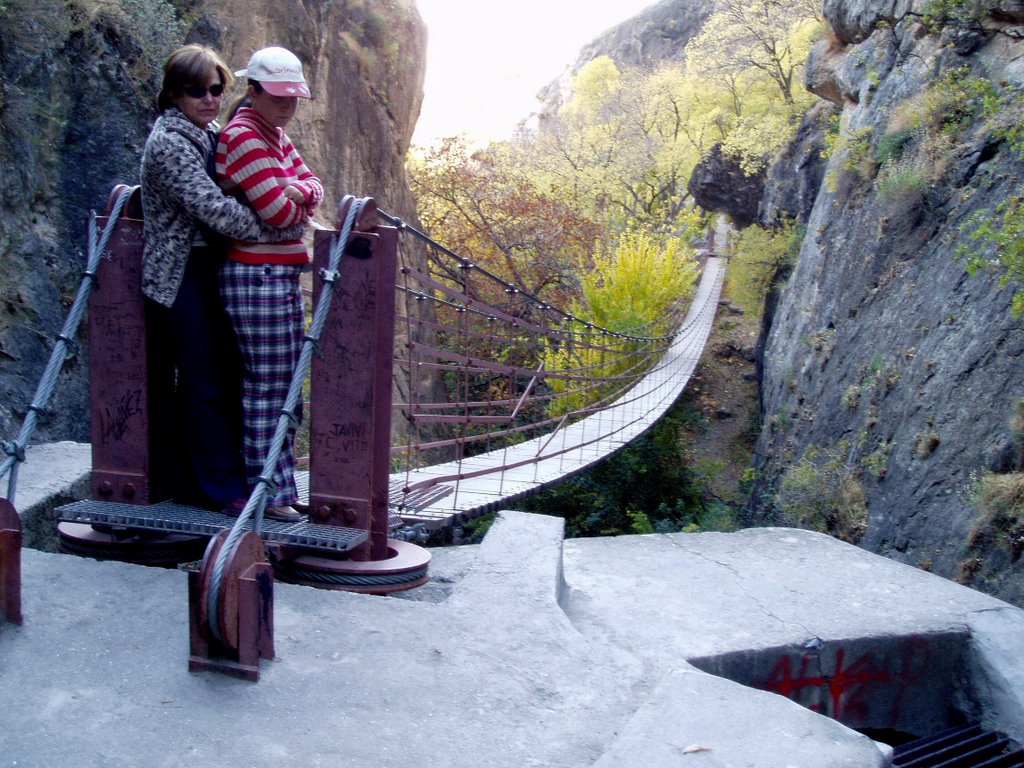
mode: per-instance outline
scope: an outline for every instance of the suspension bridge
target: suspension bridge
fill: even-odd
[[[511,507],[516,501],[582,471],[618,451],[651,427],[679,397],[697,364],[712,326],[724,277],[724,262],[707,251],[700,255],[701,277],[694,293],[653,324],[625,333],[605,329],[528,293],[377,208],[373,199],[344,198],[335,229],[315,232],[311,294],[312,320],[267,463],[266,478],[287,431],[296,427],[292,415],[308,389],[309,423],[301,426],[310,454],[297,479],[308,519],[292,524],[263,518],[267,484],[262,477],[238,519],[176,503],[155,483],[148,434],[149,414],[162,405],[148,399],[145,322],[139,285],[142,235],[137,188],[116,187],[104,216],[90,219],[89,258],[80,290],[18,437],[6,443],[0,478],[8,475],[8,497],[0,500],[0,594],[6,619],[20,624],[19,521],[14,506],[18,465],[88,307],[92,412],[92,497],[57,509],[61,548],[73,553],[158,564],[202,559],[201,569],[190,573],[191,666],[258,680],[258,659],[273,657],[272,579],[381,594],[416,587],[428,579],[429,552],[417,544],[429,530],[452,526],[488,511]],[[409,237],[422,242],[429,255],[426,266],[403,259],[400,243]]]

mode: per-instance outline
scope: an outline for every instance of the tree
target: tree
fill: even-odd
[[[738,158],[745,173],[755,173],[792,135],[801,117],[814,99],[801,85],[803,68],[814,40],[821,30],[821,17],[817,5],[809,0],[782,2],[778,0],[755,0],[751,3],[734,0],[724,0],[720,11],[708,19],[699,35],[686,48],[688,66],[693,75],[707,81],[728,97],[732,112],[728,133],[721,143],[724,152]]]
[[[671,228],[673,220],[687,207],[686,181],[700,156],[700,147],[709,126],[692,124],[698,84],[686,78],[677,65],[669,65],[655,72],[635,71],[621,73],[609,57],[601,57],[587,64],[574,79],[574,98],[531,142],[530,161],[538,177],[596,218],[604,219],[614,231],[622,231],[634,223]]]
[[[616,247],[605,254],[595,254],[589,269],[581,269],[584,299],[573,307],[574,325],[565,329],[566,338],[577,338],[580,343],[549,344],[545,356],[545,369],[562,374],[550,379],[549,384],[559,397],[549,407],[550,415],[560,415],[581,409],[605,397],[613,398],[636,381],[665,348],[666,338],[675,331],[685,301],[693,295],[700,269],[689,241],[700,226],[700,218],[691,212],[684,235],[659,238],[647,231],[630,229],[619,237]]]
[[[688,43],[687,55],[693,69],[712,77],[718,77],[727,83],[745,70],[753,69],[764,73],[777,87],[786,104],[793,105],[795,76],[802,67],[810,48],[810,36],[804,29],[816,29],[822,19],[817,4],[808,0],[722,0],[719,11],[709,18],[699,35]]]
[[[543,189],[524,170],[508,145],[498,144],[471,153],[464,140],[452,138],[410,166],[411,185],[418,198],[420,217],[428,231],[447,248],[491,271],[525,293],[557,305],[564,305],[580,293],[576,265],[591,251],[601,231],[596,222],[558,195]]]
[[[614,251],[607,255],[595,255],[592,268],[583,274],[582,285],[586,303],[585,316],[603,328],[621,333],[657,336],[669,333],[674,329],[670,319],[681,301],[693,295],[699,271],[693,250],[688,243],[689,238],[679,236],[660,239],[643,230],[630,229],[621,236]],[[699,228],[699,219],[690,215],[691,231]]]

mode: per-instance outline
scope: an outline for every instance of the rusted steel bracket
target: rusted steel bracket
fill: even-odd
[[[23,621],[21,606],[21,552],[23,535],[20,517],[11,503],[5,499],[0,499],[0,612],[8,622],[20,625]]]
[[[388,488],[390,463],[392,364],[394,338],[397,229],[379,226],[376,204],[368,197],[355,220],[339,269],[343,277],[335,286],[331,313],[320,342],[323,359],[313,361],[311,377],[311,425],[310,520],[322,524],[346,526],[368,531],[371,539],[353,554],[353,560],[380,560],[388,558]],[[319,275],[329,260],[332,233],[318,231],[315,246],[314,266]],[[346,196],[339,207],[338,228],[344,223],[354,199]],[[319,297],[322,281],[314,282],[315,298]]]
[[[252,531],[244,533],[232,553],[228,555],[222,576],[218,616],[210,616],[208,606],[214,564],[230,533],[228,528],[210,540],[199,572],[189,572],[190,671],[209,670],[255,682],[259,681],[259,659],[274,659],[273,624],[273,572],[259,535]]]
[[[149,442],[151,401],[147,379],[147,352],[143,296],[141,290],[141,262],[143,239],[140,189],[136,187],[123,210],[109,245],[109,251],[101,260],[89,301],[89,369],[91,408],[92,482],[94,499],[132,504],[149,504],[151,492],[151,474]],[[112,190],[108,211],[112,203],[128,187],[119,184]],[[108,218],[97,218],[98,227],[106,226]]]
[[[377,207],[371,197],[361,202],[336,274],[329,268],[336,232],[318,231],[315,237],[314,266],[314,297],[317,302],[329,281],[334,295],[320,341],[320,358],[314,358],[311,370],[309,521],[326,526],[350,527],[368,533],[368,540],[343,557],[331,558],[303,552],[274,561],[280,579],[322,587],[383,594],[405,590],[427,582],[430,552],[413,544],[390,540],[389,484],[398,229],[379,225]],[[343,230],[356,199],[348,195],[339,206],[337,229]]]

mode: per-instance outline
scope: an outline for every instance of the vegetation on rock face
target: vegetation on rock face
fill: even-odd
[[[767,296],[778,276],[787,274],[795,262],[806,229],[791,220],[785,220],[774,230],[754,225],[735,234],[731,245],[729,268],[733,299],[744,311],[757,317],[761,316]]]
[[[982,553],[994,547],[1003,549],[1009,553],[1012,561],[1017,561],[1024,551],[1024,471],[1005,474],[991,474],[978,481],[974,496],[974,503],[981,516],[975,523],[967,543],[968,550]]]
[[[967,235],[970,245],[957,246],[957,255],[966,259],[969,273],[973,275],[980,270],[994,270],[999,276],[1000,286],[1013,285],[1015,290],[1011,308],[1015,318],[1024,317],[1024,185],[1014,195],[1003,201],[991,213],[977,212],[961,227],[961,232]],[[988,81],[974,82],[974,108],[960,119],[964,122],[977,117],[984,118],[995,141],[1004,143],[1017,158],[1024,160],[1024,98],[1020,93],[996,86]]]
[[[968,500],[976,513],[966,542],[966,559],[960,563],[959,580],[967,584],[983,567],[988,566],[987,570],[999,572],[1003,563],[1015,564],[1024,552],[1024,400],[1017,400],[1009,423],[1010,439],[999,466],[976,477],[968,492]]]
[[[783,475],[774,502],[783,513],[783,523],[827,533],[850,543],[857,543],[864,534],[867,524],[867,511],[864,488],[860,479],[860,469],[854,461],[850,443],[841,441],[824,449],[810,446],[797,461],[793,462]]]
[[[842,160],[832,170],[827,182],[831,192],[868,180],[881,201],[891,208],[890,217],[901,210],[919,208],[927,191],[943,178],[953,161],[963,153],[967,134],[988,134],[990,147],[1003,143],[1024,160],[1024,131],[1021,120],[1024,115],[1024,99],[1018,91],[972,73],[968,67],[960,65],[942,71],[929,86],[893,109],[882,133],[871,124],[857,128],[841,127],[838,118],[831,128],[830,151]],[[989,211],[976,211],[959,229],[967,241],[955,247],[955,253],[966,261],[969,274],[988,269],[998,273],[1001,286],[1016,285],[1012,308],[1015,318],[1024,314],[1024,189]],[[976,15],[964,16],[970,7],[958,2],[931,3],[923,19],[939,31],[954,23],[977,23]]]

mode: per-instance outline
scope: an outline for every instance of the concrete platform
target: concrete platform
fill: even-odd
[[[704,767],[813,768],[886,766],[889,758],[875,742],[812,708],[864,729],[934,732],[957,719],[973,718],[1024,741],[1024,612],[996,599],[814,533],[785,529],[752,529],[732,534],[675,534],[563,541],[561,519],[506,511],[480,546],[435,549],[430,584],[396,597],[378,597],[275,584],[275,661],[263,663],[260,683],[189,671],[186,573],[28,550],[23,551],[23,626],[0,625],[0,766],[317,766],[623,768]]]

